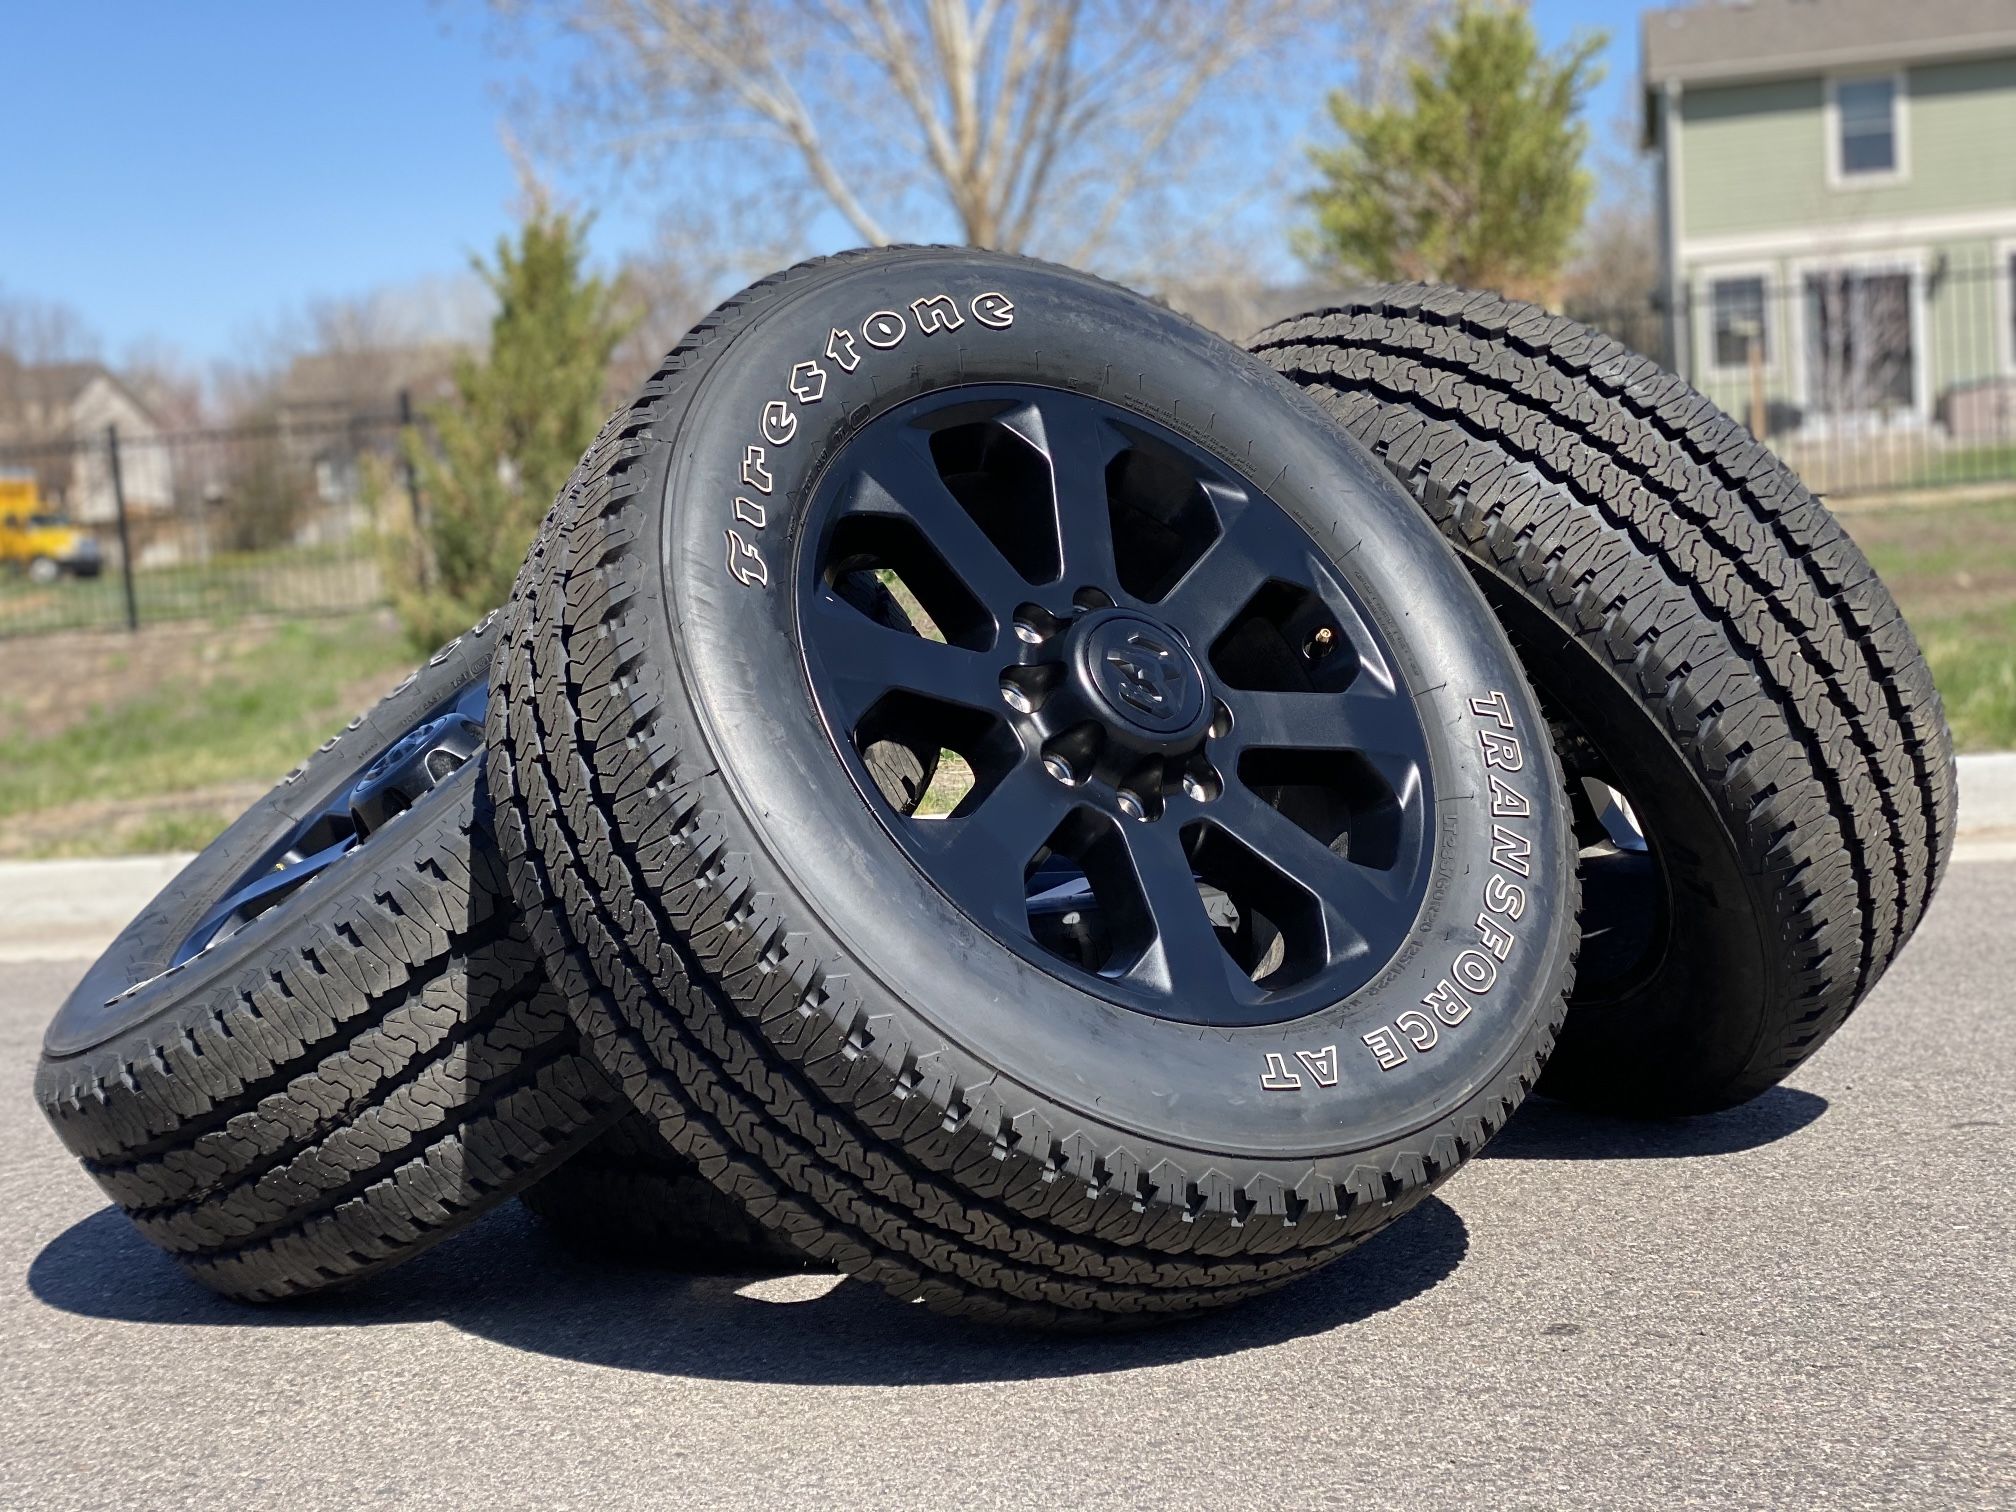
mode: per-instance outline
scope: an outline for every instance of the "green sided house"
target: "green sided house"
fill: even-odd
[[[1675,364],[1724,407],[1789,449],[1828,447],[1824,466],[1883,470],[1886,449],[1922,471],[1967,458],[2016,461],[2016,0],[1741,0],[1649,12],[1642,21],[1645,144],[1655,152],[1667,334]]]

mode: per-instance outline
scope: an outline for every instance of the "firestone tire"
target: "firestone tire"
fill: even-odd
[[[1699,1113],[1739,1104],[1778,1083],[1824,1043],[1872,987],[1920,920],[1954,844],[1955,771],[1942,709],[1920,650],[1876,573],[1829,513],[1767,449],[1680,379],[1576,322],[1489,294],[1404,284],[1274,325],[1251,343],[1259,357],[1300,384],[1377,455],[1468,560],[1560,729],[1567,772],[1624,793],[1643,833],[1644,857],[1613,855],[1604,831],[1584,825],[1583,900],[1590,928],[1569,1018],[1539,1090],[1583,1104],[1638,1116]]]
[[[495,673],[488,742],[501,845],[537,941],[594,1054],[667,1139],[766,1226],[847,1272],[950,1313],[1056,1328],[1152,1319],[1239,1300],[1306,1273],[1400,1216],[1487,1141],[1540,1074],[1572,970],[1574,873],[1567,806],[1542,720],[1507,644],[1456,559],[1364,454],[1291,387],[1181,318],[1088,277],[1015,258],[948,249],[892,249],[809,263],[755,285],[700,324],[595,447],[521,572]],[[808,655],[826,653],[800,621],[855,626],[823,584],[839,539],[805,526],[830,463],[905,406],[985,397],[1002,384],[1034,406],[1109,406],[1142,455],[1189,458],[1250,509],[1268,502],[1301,534],[1297,572],[1314,575],[1387,674],[1423,753],[1405,815],[1427,812],[1418,909],[1384,961],[1339,958],[1371,980],[1276,1022],[1212,1023],[1140,953],[1126,969],[1173,996],[1143,1012],[957,907],[906,849],[925,828],[877,799],[808,692]],[[978,553],[962,568],[1053,606],[1064,638],[1111,609],[1072,619],[1071,582]],[[1229,969],[1200,913],[1201,940],[1158,932],[1155,951],[1207,951],[1220,986],[1195,993],[1198,1006],[1269,990]],[[1105,530],[1099,506],[1057,512],[1055,531]],[[1100,833],[1131,837],[1114,792],[1101,790]],[[1044,488],[1023,436],[996,459]],[[1257,581],[1212,611],[1260,616]],[[1040,532],[1003,548],[1077,553]],[[990,618],[981,640],[1007,656],[1006,618]],[[1017,793],[1041,790],[1017,745]],[[876,526],[860,538],[889,545],[916,532]],[[1172,711],[1195,691],[1178,667]],[[1266,826],[1249,801],[1237,822]]]
[[[458,640],[325,746],[207,848],[119,935],[49,1025],[35,1083],[38,1100],[64,1144],[142,1232],[212,1290],[249,1302],[299,1295],[358,1280],[419,1253],[546,1173],[619,1117],[623,1105],[578,1048],[577,1035],[524,933],[492,837],[480,752],[287,897],[193,956],[182,949],[249,880],[274,872],[274,854],[302,824],[331,809],[417,726],[485,682],[496,629],[490,621]]]

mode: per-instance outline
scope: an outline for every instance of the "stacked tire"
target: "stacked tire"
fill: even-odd
[[[1534,1088],[1635,1114],[1722,1107],[1770,1087],[1838,1026],[1915,927],[1951,842],[1951,755],[1922,658],[1869,567],[1792,477],[1694,394],[1597,336],[1528,308],[1445,290],[1396,289],[1274,329],[1243,354],[1152,303],[1067,269],[963,249],[884,249],[807,263],[754,285],[703,320],[597,439],[543,525],[503,615],[454,646],[233,828],[107,954],[52,1025],[38,1088],[59,1134],[143,1230],[219,1290],[258,1299],[348,1282],[406,1257],[514,1192],[567,1233],[692,1268],[822,1264],[950,1314],[1046,1327],[1120,1327],[1231,1303],[1305,1276],[1402,1216],[1481,1148]]]
[[[1513,640],[1551,719],[1576,793],[1588,906],[1582,978],[1543,1092],[1626,1113],[1696,1113],[1734,1106],[1780,1082],[1842,1025],[1915,929],[1952,851],[1957,790],[1949,732],[1925,660],[1888,591],[1837,522],[1777,458],[1676,376],[1577,323],[1494,295],[1408,284],[1279,324],[1255,337],[1252,349],[1314,397],[1380,458],[1464,557]]]
[[[482,777],[481,722],[497,625],[494,617],[448,646],[310,758],[212,844],[115,940],[61,1007],[46,1035],[35,1090],[60,1139],[142,1232],[213,1289],[249,1301],[295,1296],[360,1279],[422,1251],[549,1171],[619,1117],[622,1104],[589,1060],[513,905]]]

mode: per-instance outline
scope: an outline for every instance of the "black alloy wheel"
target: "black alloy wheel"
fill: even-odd
[[[1412,929],[1427,883],[1434,799],[1420,717],[1364,607],[1300,526],[1259,489],[1174,432],[1099,399],[1031,384],[935,391],[876,418],[830,463],[811,507],[799,602],[806,673],[832,737],[862,791],[914,864],[967,915],[1008,948],[1124,1006],[1165,1018],[1220,1025],[1278,1022],[1347,997],[1384,967]],[[971,777],[947,813],[926,813],[876,779],[878,749],[888,744],[957,755]],[[911,614],[907,629],[864,611],[836,586],[867,570],[881,574]]]

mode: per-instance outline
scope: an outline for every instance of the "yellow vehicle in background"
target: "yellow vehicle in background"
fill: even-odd
[[[85,578],[98,576],[103,564],[96,538],[42,507],[34,477],[20,474],[0,474],[0,569],[23,573],[35,584],[52,583],[65,573]]]

